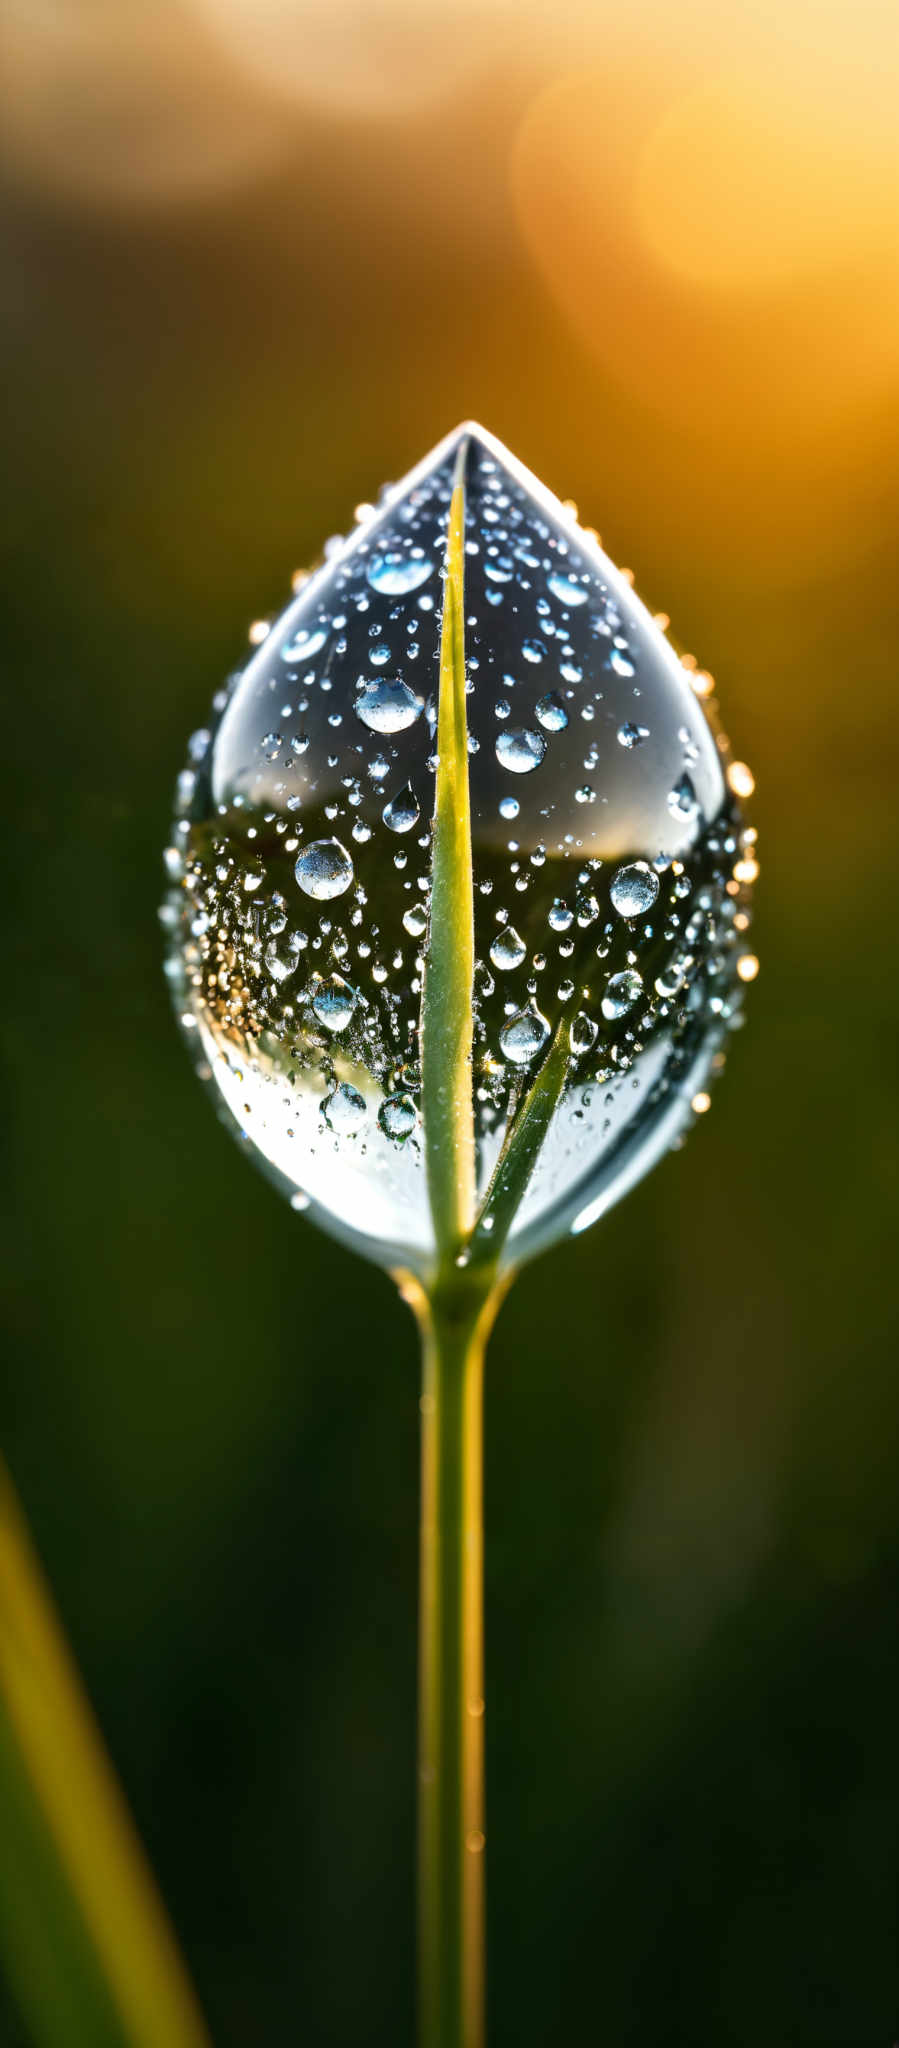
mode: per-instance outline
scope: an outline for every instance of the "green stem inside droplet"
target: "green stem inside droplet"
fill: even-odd
[[[433,829],[429,935],[425,958],[421,1011],[422,1124],[428,1188],[438,1261],[449,1266],[462,1248],[475,1220],[475,1157],[472,1076],[474,936],[473,883],[468,766],[464,624],[465,463],[468,444],[464,439],[458,452],[449,520],[441,633],[435,805]]]

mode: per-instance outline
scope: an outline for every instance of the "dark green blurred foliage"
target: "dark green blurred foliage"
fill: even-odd
[[[899,1539],[896,1308],[895,590],[887,548],[896,422],[888,416],[845,573],[826,501],[802,514],[829,536],[820,569],[807,531],[799,570],[764,559],[765,492],[751,510],[725,445],[701,454],[640,397],[615,386],[561,324],[513,232],[468,243],[397,195],[425,142],[402,131],[389,177],[365,131],[353,157],[339,128],[313,135],[300,171],[207,208],[103,218],[12,187],[4,208],[4,657],[7,762],[3,1034],[9,1131],[2,1440],[75,1647],[221,2048],[299,2040],[345,2048],[406,2048],[412,2039],[417,1373],[413,1324],[386,1281],[292,1216],[217,1124],[190,1071],[168,1012],[156,915],[171,782],[219,679],[240,657],[248,621],[285,600],[291,571],[460,417],[479,417],[580,510],[719,679],[725,724],[758,778],[760,978],[709,1119],[607,1223],[523,1274],[498,1322],[487,1391],[489,1900],[493,2047],[575,2040],[707,2048],[887,2048],[899,2032],[896,1891]],[[0,2013],[0,2042],[23,2042],[11,1999]]]

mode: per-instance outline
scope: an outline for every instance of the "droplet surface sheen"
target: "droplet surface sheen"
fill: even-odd
[[[572,1046],[567,1078],[505,1252],[512,1263],[594,1220],[678,1141],[739,1017],[757,847],[726,778],[729,754],[710,707],[709,678],[682,661],[591,534],[490,435],[469,425],[452,435],[336,544],[215,701],[212,719],[191,738],[166,859],[170,980],[192,1055],[230,1122],[295,1206],[381,1264],[427,1273],[434,1255],[420,1116],[419,1014],[428,929],[443,566],[454,463],[465,440],[465,636],[476,951],[473,1084],[479,1190],[486,1188],[511,1117],[562,1025]]]

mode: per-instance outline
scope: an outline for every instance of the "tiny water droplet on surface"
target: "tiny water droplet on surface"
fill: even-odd
[[[574,920],[574,911],[560,898],[556,898],[553,902],[548,913],[548,921],[552,929],[557,932],[563,932],[568,930]]]
[[[407,783],[399,793],[385,805],[382,815],[383,821],[391,831],[400,834],[410,832],[419,821],[421,814],[420,807],[410,784]]]
[[[653,869],[645,862],[640,861],[622,866],[615,872],[610,887],[610,899],[615,910],[624,918],[634,918],[643,916],[652,908],[659,895],[659,880]]]
[[[381,734],[395,734],[413,725],[420,715],[421,702],[407,682],[397,679],[384,679],[365,683],[356,697],[354,706],[357,717],[368,729]]]
[[[535,709],[535,714],[541,726],[547,731],[556,732],[563,730],[568,724],[568,714],[561,698],[557,692],[548,692],[538,702]]]
[[[529,728],[518,727],[504,730],[496,737],[495,750],[497,759],[504,768],[519,775],[528,774],[538,767],[544,756],[546,742],[539,733]]]
[[[640,974],[633,970],[625,970],[609,978],[601,1003],[602,1014],[608,1020],[617,1020],[629,1012],[643,993],[643,984]]]
[[[526,1065],[535,1059],[546,1043],[550,1030],[549,1021],[531,1004],[527,1009],[520,1011],[503,1026],[499,1035],[499,1042],[504,1058],[516,1066]]]
[[[264,962],[267,970],[275,982],[282,983],[286,981],[295,973],[305,939],[296,933],[292,933],[284,945],[279,946],[276,938],[271,939],[264,952]]]
[[[416,903],[409,906],[403,914],[402,922],[405,930],[410,936],[419,937],[425,933],[428,921],[427,912],[423,904]]]
[[[632,721],[625,721],[617,730],[617,739],[620,745],[627,751],[631,751],[638,747],[650,737],[649,729]]]
[[[356,1006],[357,998],[355,990],[337,973],[316,986],[312,998],[312,1007],[315,1017],[329,1032],[336,1033],[344,1030],[351,1020]]]
[[[367,1107],[364,1096],[350,1084],[342,1082],[336,1085],[322,1102],[322,1114],[330,1129],[339,1135],[352,1135],[358,1132],[366,1119]]]
[[[578,1057],[590,1052],[596,1041],[599,1027],[591,1018],[581,1011],[573,1020],[570,1033],[570,1040],[573,1053]]]
[[[399,1093],[389,1097],[381,1104],[378,1114],[378,1123],[385,1134],[393,1140],[403,1142],[409,1137],[415,1128],[418,1119],[416,1105],[408,1094]]]
[[[308,661],[324,647],[328,638],[327,630],[322,628],[301,628],[292,639],[284,644],[281,649],[281,658],[286,664],[299,666]]]
[[[498,807],[500,815],[506,820],[511,821],[519,815],[520,807],[518,799],[508,796],[501,799]]]
[[[547,587],[552,594],[565,605],[579,606],[588,602],[589,590],[561,572],[551,572],[547,579]]]
[[[515,969],[525,959],[526,949],[524,942],[513,926],[507,926],[499,932],[490,947],[490,959],[498,969]]]
[[[370,586],[379,593],[389,595],[404,595],[419,589],[433,573],[435,564],[423,555],[412,552],[405,555],[399,548],[373,555],[368,567],[367,576]]]
[[[670,811],[677,819],[689,819],[696,815],[698,804],[695,788],[690,776],[686,771],[669,793],[667,802]]]
[[[303,849],[296,861],[294,871],[297,882],[306,895],[317,900],[329,900],[343,895],[352,885],[354,878],[353,861],[339,840],[332,838],[314,841]]]

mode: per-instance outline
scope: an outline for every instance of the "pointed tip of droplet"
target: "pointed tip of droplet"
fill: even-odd
[[[443,445],[456,454],[456,481],[464,481],[465,467],[474,448],[484,450],[504,461],[512,461],[511,451],[504,447],[503,443],[479,422],[473,419],[465,419],[447,436]]]

